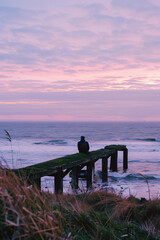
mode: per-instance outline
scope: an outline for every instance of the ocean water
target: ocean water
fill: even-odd
[[[81,134],[85,136],[90,145],[90,151],[99,149],[111,144],[121,144],[126,145],[129,151],[129,159],[127,172],[123,172],[122,165],[122,153],[118,153],[118,172],[113,172],[109,171],[109,176],[108,185],[102,185],[101,180],[101,161],[96,162],[96,182],[94,185],[95,189],[100,188],[115,192],[121,195],[128,196],[133,195],[137,197],[144,197],[149,198],[149,193],[152,198],[160,198],[160,122],[76,122],[0,122],[0,158],[3,165],[7,165],[11,168],[18,168],[49,160],[70,154],[77,153],[77,142],[79,141]],[[42,179],[42,187],[48,191],[53,191],[54,181],[52,177],[46,177]],[[69,174],[64,178],[64,191],[66,192],[71,191]],[[80,187],[82,191],[85,190],[85,181],[80,179]],[[11,143],[8,139],[4,130],[8,131],[11,137]]]

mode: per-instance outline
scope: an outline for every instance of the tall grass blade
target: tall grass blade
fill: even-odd
[[[10,142],[11,146],[11,150],[12,162],[12,168],[14,168],[14,162],[13,157],[13,153],[12,140],[10,133],[5,129],[4,130],[4,131],[6,135],[6,139]]]
[[[151,196],[150,191],[149,183],[147,179],[143,174],[139,173],[136,173],[139,175],[143,177],[147,184],[149,197],[149,200],[151,200]]]
[[[6,134],[6,139],[10,142],[12,142],[12,140],[11,136],[7,130],[5,128],[4,131]]]

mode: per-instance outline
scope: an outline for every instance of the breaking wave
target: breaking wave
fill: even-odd
[[[137,138],[134,140],[142,141],[155,142],[160,142],[160,139],[152,138]]]
[[[40,142],[36,142],[33,144],[40,145],[67,145],[67,142],[63,140],[50,140],[48,141]]]
[[[116,180],[123,179],[128,181],[141,180],[146,180],[144,179],[151,180],[159,180],[160,178],[156,177],[152,175],[147,174],[143,175],[136,173],[123,173],[113,172],[109,172],[108,177],[109,175],[109,179],[110,178],[116,181]],[[101,171],[97,171],[96,173],[101,179],[102,177],[102,173]]]

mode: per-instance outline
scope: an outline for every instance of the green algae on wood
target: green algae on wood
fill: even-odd
[[[51,160],[44,162],[36,164],[26,167],[18,169],[12,170],[17,174],[19,174],[25,176],[31,176],[31,174],[33,178],[37,178],[39,175],[40,177],[54,174],[57,172],[58,168],[68,169],[78,165],[86,163],[92,161],[94,161],[102,157],[108,157],[113,153],[114,149],[100,149],[95,151],[90,152],[87,154],[78,153]]]
[[[121,151],[122,150],[126,149],[126,145],[108,145],[104,147],[106,148],[104,149],[112,149]]]
[[[73,173],[71,175],[72,179],[71,184],[73,190],[78,189],[78,183],[79,173],[83,167],[87,166],[87,178],[86,176],[87,184],[87,189],[92,188],[92,176],[94,169],[94,165],[97,160],[102,159],[102,170],[103,174],[102,175],[102,182],[108,181],[108,158],[111,157],[111,161],[112,171],[117,171],[117,154],[118,150],[124,152],[123,157],[124,161],[123,162],[123,168],[126,169],[128,168],[128,151],[125,145],[111,145],[101,149],[90,152],[87,154],[78,153],[70,155],[44,162],[36,164],[26,167],[12,170],[23,179],[25,179],[28,184],[34,186],[35,184],[39,188],[41,188],[41,178],[45,176],[54,176],[54,188],[55,194],[63,194],[63,179],[69,172]]]

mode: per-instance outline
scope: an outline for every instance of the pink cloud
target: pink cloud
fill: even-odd
[[[124,102],[120,96],[116,103],[113,101],[114,91],[125,90],[135,90],[152,91],[160,89],[160,73],[159,69],[160,61],[160,45],[159,40],[160,36],[159,27],[160,15],[159,17],[160,5],[158,0],[143,0],[139,2],[135,0],[128,1],[124,0],[95,1],[89,0],[76,3],[72,0],[68,2],[63,0],[57,1],[46,0],[45,2],[41,0],[35,1],[28,0],[28,2],[15,0],[14,2],[7,0],[2,0],[0,3],[1,34],[0,39],[0,87],[1,95],[6,98],[0,100],[1,120],[5,119],[19,119],[23,120],[27,119],[56,120],[103,120],[130,120],[159,119],[153,105],[154,113],[150,108],[151,117],[146,114],[148,101],[142,103],[140,97],[138,104],[135,98],[129,101],[129,94]],[[103,101],[91,103],[90,98],[85,97],[85,104],[83,98],[85,92],[90,96],[90,92],[94,93],[99,92],[97,99],[101,99],[103,92],[113,92],[110,96],[111,101]],[[68,92],[71,96],[74,91],[75,96],[73,100],[70,96],[68,103],[65,97]],[[134,110],[134,116],[131,111],[126,102],[130,103]],[[59,96],[63,92],[60,101],[53,96]],[[156,101],[150,103],[159,107]],[[55,100],[46,97],[52,95]],[[80,93],[81,99],[75,99]],[[52,110],[55,110],[55,115],[51,115]],[[42,107],[43,113],[38,112]],[[126,114],[127,110],[131,114]],[[111,110],[107,104],[111,106]]]

